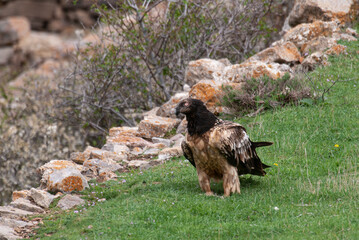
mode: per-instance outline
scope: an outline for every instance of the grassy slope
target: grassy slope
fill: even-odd
[[[246,118],[239,120],[247,129],[252,140],[263,140],[274,141],[275,145],[259,150],[259,154],[264,162],[273,166],[264,178],[245,176],[241,178],[242,195],[235,195],[225,199],[218,197],[207,197],[200,191],[195,170],[182,157],[142,173],[137,171],[123,175],[116,181],[93,187],[85,193],[90,202],[103,197],[108,201],[98,203],[93,207],[79,208],[80,213],[69,212],[62,214],[47,216],[36,237],[43,237],[49,233],[52,239],[214,239],[224,239],[248,237],[262,239],[359,239],[359,182],[358,167],[359,145],[359,83],[358,79],[359,53],[359,43],[345,43],[349,48],[350,55],[331,58],[332,66],[320,69],[311,74],[315,80],[318,73],[329,75],[341,75],[342,80],[351,78],[356,80],[336,84],[323,104],[312,106],[292,106],[266,113],[253,118]],[[219,195],[223,194],[222,184],[211,184],[214,189]]]

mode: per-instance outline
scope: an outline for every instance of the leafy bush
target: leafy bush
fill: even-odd
[[[217,1],[129,1],[120,2],[115,6],[94,4],[94,10],[101,16],[102,30],[98,35],[101,40],[101,44],[89,45],[85,51],[79,50],[77,54],[72,74],[66,78],[61,86],[62,92],[57,96],[58,104],[58,117],[75,124],[93,128],[105,133],[111,126],[124,124],[133,126],[135,119],[130,114],[126,114],[126,110],[131,109],[142,111],[153,107],[169,99],[172,94],[183,87],[185,69],[189,61],[207,57],[217,59],[225,57],[234,62],[239,62],[252,53],[258,44],[267,38],[272,29],[264,21],[266,13],[272,8],[272,0],[252,1],[239,1],[235,0]]]

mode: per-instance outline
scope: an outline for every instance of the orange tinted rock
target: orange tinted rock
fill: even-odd
[[[290,41],[294,43],[298,48],[301,48],[303,44],[307,43],[308,42],[321,36],[324,37],[330,37],[335,33],[339,32],[339,29],[338,22],[334,21],[330,22],[316,21],[317,22],[309,23],[304,23],[297,26],[291,29],[285,34],[281,40],[276,42],[278,44],[279,42]]]
[[[221,75],[221,73],[227,65],[227,64],[229,64],[224,61],[220,61],[212,59],[201,59],[189,62],[188,67],[187,65],[185,76],[185,82],[192,86],[200,81],[205,80],[214,80],[218,81]]]
[[[311,40],[303,44],[301,48],[301,52],[305,55],[319,51],[324,51],[324,50],[333,46],[336,45],[336,42],[334,38],[329,37],[325,37],[319,36],[320,37]]]
[[[151,139],[153,137],[164,137],[167,132],[176,127],[177,127],[180,122],[180,120],[179,119],[160,117],[161,116],[157,116],[155,117],[149,117],[143,120],[139,123],[137,135],[142,137]]]
[[[347,53],[346,52],[347,47],[343,45],[342,45],[339,44],[335,45],[328,49],[325,53],[325,54],[330,55],[339,55],[343,53]]]
[[[284,42],[272,47],[266,49],[256,54],[245,61],[246,62],[256,61],[260,61],[266,63],[295,63],[300,62],[301,55],[299,51],[295,45],[291,42]]]
[[[116,144],[120,145],[124,145],[130,148],[138,147],[142,147],[141,148],[148,146],[146,147],[152,146],[152,143],[140,137],[129,135],[116,135],[118,136],[111,137],[107,137],[107,143],[105,144],[112,144],[116,145]]]
[[[324,66],[329,64],[328,60],[328,56],[327,55],[320,52],[316,52],[304,59],[304,60],[301,65],[309,70],[314,70],[317,66],[321,65],[325,65]]]
[[[14,201],[20,198],[27,198],[28,195],[29,197],[29,190],[22,190],[18,191],[13,191],[12,196],[12,201]]]
[[[182,100],[186,98],[188,98],[188,92],[180,92],[171,97],[170,100],[165,103],[157,110],[156,115],[158,116],[165,117],[176,118],[175,112],[175,108],[178,103]]]
[[[133,136],[137,133],[138,129],[138,127],[129,127],[123,126],[125,127],[114,127],[109,130],[109,137],[115,137],[121,135],[128,135]]]
[[[337,19],[342,23],[349,22],[355,19],[358,14],[358,1],[348,0],[333,1],[327,0],[301,0],[296,2],[291,12],[288,17],[288,19],[290,26],[296,26],[297,24],[304,23],[312,22],[317,20],[330,21]]]

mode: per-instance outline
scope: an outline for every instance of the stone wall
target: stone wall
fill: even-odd
[[[89,27],[94,25],[98,16],[95,12],[91,10],[92,0],[79,0],[74,4],[75,1],[71,0],[15,0],[11,1],[3,0],[0,3],[0,19],[12,16],[23,16],[29,19],[31,24],[31,29],[44,31],[59,32],[66,30],[68,28],[72,28],[76,25],[80,27],[82,26]],[[111,0],[110,2],[114,3],[117,1]],[[97,1],[100,2],[108,2],[106,1]]]

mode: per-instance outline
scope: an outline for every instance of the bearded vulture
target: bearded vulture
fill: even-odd
[[[224,196],[228,196],[232,193],[240,193],[240,188],[239,175],[248,174],[263,176],[267,173],[263,170],[269,166],[262,163],[255,150],[256,147],[268,146],[272,144],[271,142],[252,142],[249,138],[244,127],[237,123],[222,120],[218,118],[206,108],[203,102],[197,99],[187,98],[178,103],[176,110],[176,116],[184,114],[188,123],[186,136],[181,145],[185,158],[196,168],[200,187],[208,195],[214,195],[210,188],[210,180],[223,180]]]

